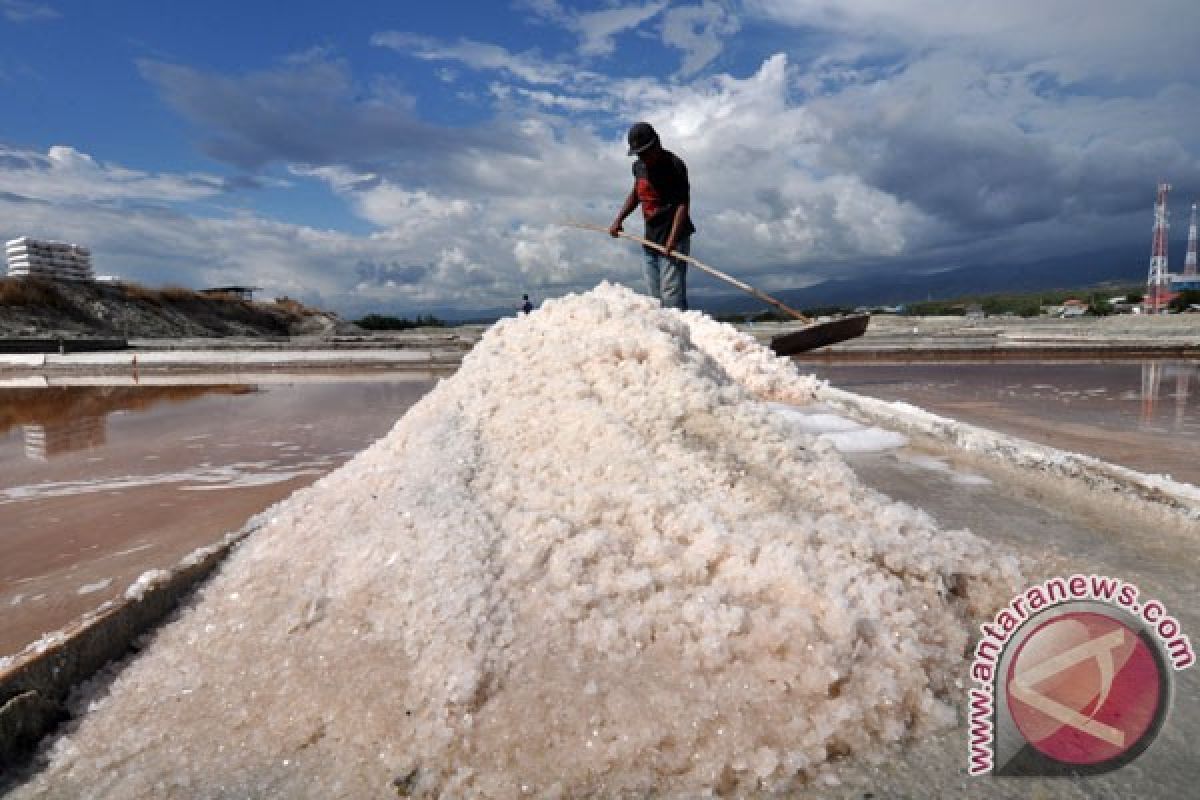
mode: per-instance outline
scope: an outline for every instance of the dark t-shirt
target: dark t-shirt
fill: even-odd
[[[676,209],[681,204],[690,204],[690,186],[686,167],[683,161],[671,152],[664,150],[661,158],[652,168],[640,159],[633,162],[633,173],[635,180],[635,191],[642,209],[645,222],[645,238],[664,246],[670,234]],[[684,222],[678,236],[680,240],[696,232],[689,213]]]

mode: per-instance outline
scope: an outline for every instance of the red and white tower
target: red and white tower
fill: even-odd
[[[1188,245],[1183,274],[1187,276],[1195,276],[1197,273],[1197,204],[1193,203],[1191,207],[1191,211],[1188,240]]]
[[[1153,241],[1144,306],[1146,313],[1155,314],[1166,309],[1169,297],[1168,252],[1168,222],[1167,199],[1171,186],[1166,183],[1159,183],[1155,208],[1155,223],[1153,231]]]

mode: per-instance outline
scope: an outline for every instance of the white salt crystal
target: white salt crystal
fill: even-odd
[[[875,427],[871,427],[858,430],[836,432],[822,434],[822,438],[828,439],[839,452],[875,452],[902,447],[908,443],[908,438],[904,435],[894,431],[890,431]]]
[[[108,578],[100,581],[83,585],[77,589],[77,594],[82,595],[93,593],[104,590],[105,589],[112,584],[112,579]]]
[[[124,596],[130,600],[141,600],[146,592],[163,584],[170,579],[170,572],[160,569],[153,569],[142,573],[135,582],[126,589]]]

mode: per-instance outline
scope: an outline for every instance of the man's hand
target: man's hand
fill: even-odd
[[[620,233],[623,229],[622,222],[614,222],[608,230],[609,235],[614,238],[618,238]]]

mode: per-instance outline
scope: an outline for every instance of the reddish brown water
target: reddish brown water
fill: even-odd
[[[1187,362],[1149,361],[1133,362],[1067,363],[853,364],[798,364],[800,370],[814,373],[840,388],[892,401],[905,401],[926,410],[1065,450],[1084,453],[1147,473],[1166,474],[1185,482],[1200,485],[1200,401],[1200,374],[1197,364]]]
[[[386,432],[407,409],[434,385],[429,379],[378,375],[329,383],[292,382],[267,384],[147,387],[85,387],[0,390],[0,654],[13,653],[45,631],[54,630],[121,593],[143,570],[173,566],[186,554],[242,526],[248,518],[328,472]]]

